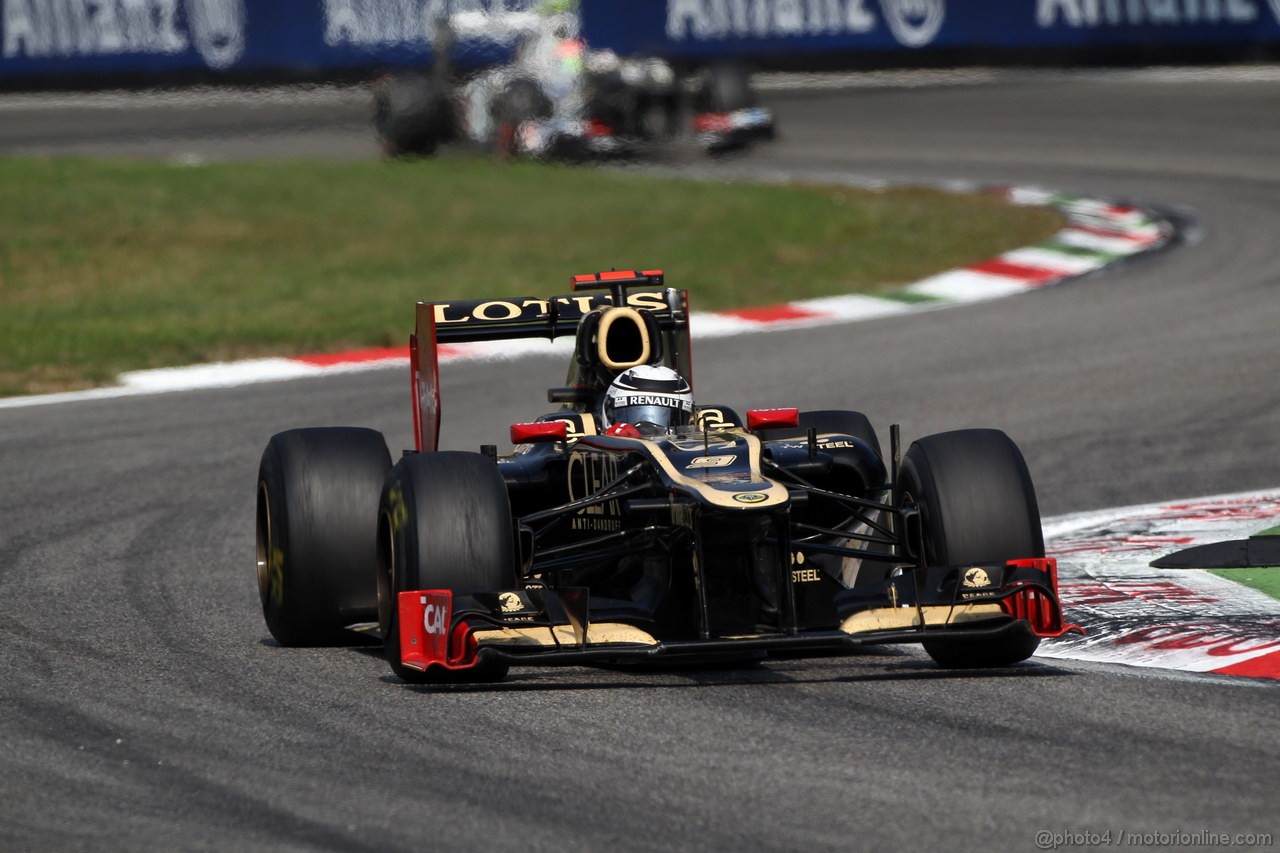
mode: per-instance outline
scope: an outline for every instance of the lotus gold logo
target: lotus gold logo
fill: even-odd
[[[733,495],[733,499],[738,502],[746,504],[756,504],[767,500],[767,495],[758,493],[738,493]]]
[[[499,602],[501,608],[503,612],[517,612],[523,609],[523,603],[519,595],[513,592],[505,592],[500,595]]]
[[[984,569],[977,567],[973,567],[965,571],[963,579],[963,586],[970,588],[983,587],[991,586],[991,581],[989,575]]]

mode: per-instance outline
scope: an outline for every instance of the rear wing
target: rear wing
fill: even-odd
[[[661,331],[683,341],[675,350],[688,373],[688,292],[665,287],[663,271],[612,271],[571,277],[574,293],[543,298],[536,297],[416,303],[415,333],[410,337],[410,358],[415,440],[417,451],[437,450],[441,415],[438,372],[439,344],[538,338],[552,339],[577,333],[580,320],[594,310],[611,306],[622,306],[651,315]]]

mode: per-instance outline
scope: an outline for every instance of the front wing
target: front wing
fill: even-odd
[[[672,640],[657,638],[624,612],[594,611],[586,588],[535,588],[455,596],[450,590],[404,591],[398,595],[398,618],[403,666],[423,671],[431,669],[467,670],[491,659],[517,665],[567,665],[653,661],[657,659],[766,651],[850,651],[867,644],[914,643],[929,639],[997,637],[1026,629],[1044,639],[1084,630],[1064,622],[1056,590],[1056,560],[1040,558],[960,567],[930,567],[906,573],[869,588],[845,590],[836,597],[836,611],[842,621],[837,629],[814,630],[795,627],[749,634]],[[948,601],[923,592],[937,587],[938,580],[954,579]]]

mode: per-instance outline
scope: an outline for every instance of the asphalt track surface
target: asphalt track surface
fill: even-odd
[[[392,449],[410,445],[406,378],[400,370],[0,412],[0,681],[0,849],[635,850],[1036,849],[1036,833],[1280,833],[1280,696],[1272,683],[1035,662],[1001,672],[942,672],[910,649],[741,669],[637,673],[587,669],[517,671],[498,687],[427,691],[402,686],[373,651],[280,649],[264,631],[253,577],[253,486],[259,452],[274,430],[336,422],[384,429]],[[788,93],[772,97],[784,138],[726,167],[1025,183],[1175,206],[1199,222],[1193,244],[1069,285],[991,303],[867,323],[695,343],[698,397],[739,405],[862,408],[883,432],[897,419],[906,438],[965,425],[1000,425],[1024,447],[1047,514],[1277,485],[1280,303],[1275,223],[1280,220],[1280,89],[1274,83],[1154,82],[1091,75],[1068,80],[1006,79],[978,85]],[[320,106],[8,110],[0,114],[0,149],[166,156],[371,156],[360,98]],[[451,365],[443,376],[447,447],[502,441],[503,425],[542,410],[540,389],[560,381],[562,364],[537,358],[504,365]],[[637,254],[603,263],[662,263]]]

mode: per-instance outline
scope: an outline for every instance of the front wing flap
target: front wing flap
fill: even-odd
[[[727,112],[698,112],[693,117],[693,129],[695,136],[700,143],[709,148],[742,145],[755,140],[773,138],[775,132],[774,115],[768,108],[755,107],[739,109]]]
[[[903,572],[878,584],[844,590],[835,597],[836,612],[842,620],[841,629],[852,634],[868,631],[912,628],[924,631],[939,627],[954,627],[992,621],[1025,620],[1036,637],[1051,638],[1070,632],[1084,633],[1078,626],[1064,622],[1058,595],[1056,559],[1048,558],[1031,558],[997,562],[972,564],[961,566],[931,566]]]
[[[652,635],[627,621],[590,621],[588,589],[581,587],[553,590],[534,588],[464,595],[445,590],[404,591],[398,595],[398,622],[403,665],[424,671],[433,666],[454,670],[476,667],[485,656],[514,660],[536,657],[538,663],[577,663],[605,652],[659,649],[661,643]],[[639,622],[647,612],[635,607],[628,615],[624,606],[622,612]]]
[[[689,640],[662,640],[643,628],[644,614],[596,609],[596,622],[587,588],[530,589],[458,595],[448,590],[404,591],[397,597],[402,665],[423,671],[436,666],[449,670],[468,670],[489,659],[532,665],[568,665],[753,651],[849,650],[867,644],[919,642],[926,638],[999,636],[1025,625],[1039,637],[1054,637],[1083,629],[1064,622],[1056,592],[1056,563],[1047,558],[953,567],[928,567],[904,573],[871,587],[845,590],[836,597],[836,609],[841,621],[838,629],[777,631]]]

